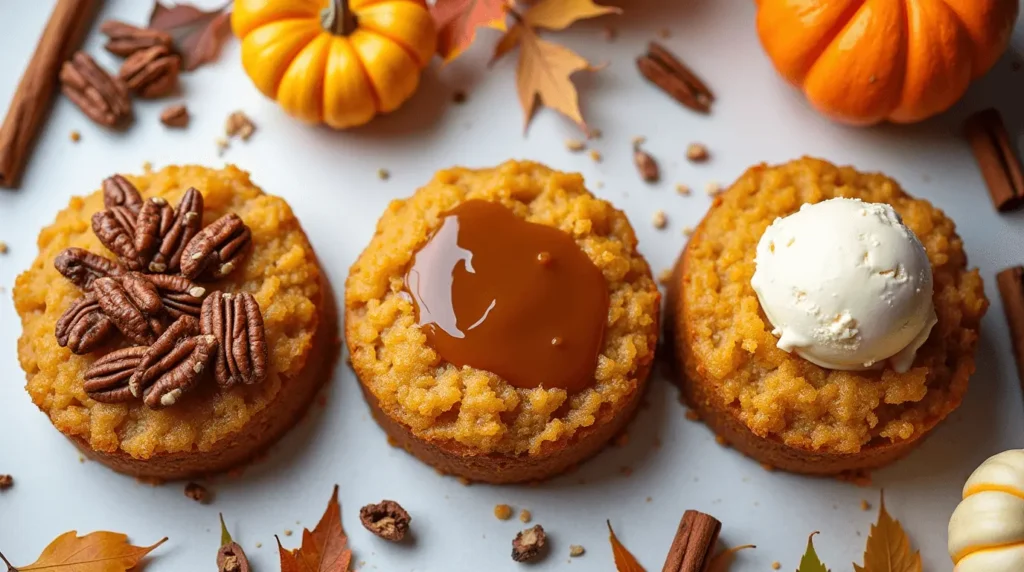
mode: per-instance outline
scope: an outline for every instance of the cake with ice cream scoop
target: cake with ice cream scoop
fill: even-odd
[[[988,305],[977,270],[969,270],[962,243],[950,218],[927,202],[907,195],[892,178],[803,158],[780,166],[754,166],[715,201],[680,257],[670,286],[667,322],[684,397],[699,416],[734,447],[771,467],[809,474],[832,474],[876,468],[905,455],[961,402],[973,370],[980,320]]]

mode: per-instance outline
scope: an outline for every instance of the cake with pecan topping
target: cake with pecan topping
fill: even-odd
[[[39,236],[40,253],[32,267],[18,278],[13,297],[24,327],[18,351],[31,397],[52,423],[84,452],[118,471],[153,479],[189,478],[235,467],[262,451],[297,421],[333,368],[335,312],[314,253],[294,214],[282,199],[265,194],[234,166],[219,170],[187,165],[131,177],[116,175],[104,181],[102,190],[72,202]]]

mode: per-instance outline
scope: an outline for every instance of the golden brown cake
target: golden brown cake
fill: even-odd
[[[658,335],[659,294],[626,215],[586,191],[581,175],[556,172],[536,163],[511,161],[493,169],[452,169],[442,171],[409,199],[392,202],[378,223],[374,238],[352,267],[346,284],[345,313],[346,338],[351,360],[376,419],[395,442],[439,470],[475,481],[502,483],[537,480],[555,475],[598,452],[631,418],[641,398],[652,363]],[[557,315],[578,312],[573,319],[557,325],[571,333],[551,336],[550,343],[576,356],[574,345],[583,338],[597,342],[587,370],[563,386],[545,367],[524,371],[523,364],[544,362],[550,352],[541,347],[524,353],[521,360],[507,359],[523,351],[515,329],[558,320],[527,306],[524,323],[513,312],[500,316],[506,300],[501,297],[481,329],[496,320],[507,320],[479,345],[458,347],[460,339],[444,338],[432,324],[421,324],[429,310],[420,306],[431,281],[419,264],[430,257],[441,259],[451,251],[431,250],[453,228],[455,213],[460,213],[458,245],[473,252],[466,262],[481,278],[489,272],[508,272],[506,284],[461,282],[475,295],[491,287],[506,287],[508,296],[542,294],[536,304],[560,300],[543,313]],[[560,279],[541,287],[531,282],[531,266],[509,270],[489,259],[487,249],[506,249],[510,262],[533,239],[552,242],[552,250],[536,253],[535,263],[556,272],[574,262],[583,276],[596,276],[599,310],[588,313],[589,306],[578,301],[594,297],[593,284]],[[493,230],[490,237],[467,235],[473,223]],[[488,360],[508,372],[504,376],[473,365]],[[588,338],[589,329],[578,331],[580,323],[594,323],[604,334]],[[451,292],[459,299],[461,277],[456,268]],[[436,348],[465,362],[456,366]],[[560,368],[563,364],[555,359],[549,367]],[[508,232],[530,235],[510,238]]]
[[[905,455],[961,403],[973,370],[980,321],[988,305],[977,270],[967,270],[967,259],[952,221],[928,202],[908,196],[893,179],[807,158],[777,166],[755,165],[715,201],[679,259],[669,291],[667,329],[673,345],[684,397],[705,423],[736,448],[766,465],[794,472],[825,475],[874,469]],[[773,220],[795,213],[804,203],[815,203],[841,196],[891,205],[924,246],[933,274],[933,304],[938,320],[909,370],[900,374],[891,367],[864,371],[828,370],[776,347],[778,341],[750,282],[755,270],[755,246]]]
[[[39,257],[17,280],[13,298],[23,326],[18,352],[32,400],[60,431],[88,455],[121,472],[156,480],[182,479],[234,468],[268,447],[300,418],[333,368],[336,313],[314,253],[298,221],[284,200],[264,193],[250,181],[248,174],[232,166],[217,170],[195,166],[171,167],[137,176],[113,177],[104,182],[104,190],[74,199],[38,237]],[[114,294],[127,292],[142,313],[141,330],[107,317]],[[173,357],[195,374],[154,365],[149,354],[172,336]],[[116,233],[102,242],[92,228],[135,230],[134,239],[120,242]],[[82,316],[61,317],[88,297],[103,298]],[[147,285],[159,271],[165,274],[156,291]],[[136,377],[139,358],[153,366]],[[155,244],[138,236],[151,227]],[[178,283],[190,285],[182,291],[165,290]],[[146,291],[157,292],[159,298],[146,298]],[[103,245],[115,245],[118,256]]]

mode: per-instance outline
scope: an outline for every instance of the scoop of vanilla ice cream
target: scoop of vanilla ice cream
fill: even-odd
[[[778,348],[797,354],[817,365],[831,369],[860,370],[883,366],[886,360],[899,372],[907,371],[937,320],[932,301],[933,285],[931,267],[922,243],[889,205],[844,198],[837,198],[814,204],[804,204],[797,213],[775,220],[766,230],[758,243],[755,260],[756,269],[751,283],[778,339]]]

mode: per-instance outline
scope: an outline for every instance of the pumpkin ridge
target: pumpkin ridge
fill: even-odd
[[[1024,491],[1021,491],[1012,487],[997,485],[983,484],[972,488],[965,492],[963,496],[967,497],[986,492],[999,492],[1011,495],[1020,499],[1024,500]]]
[[[418,68],[422,69],[426,66],[426,62],[421,62],[412,48],[402,41],[392,36],[385,32],[371,26],[363,24],[362,29],[366,32],[392,42],[402,49],[411,60],[416,63]]]
[[[801,84],[803,84],[813,68],[820,58],[832,43],[837,39],[840,34],[853,18],[863,7],[867,2],[867,0],[855,0],[836,20],[835,24],[823,35],[821,41],[810,50],[808,52],[807,61],[811,62],[807,68],[802,71]]]
[[[355,61],[366,82],[367,87],[373,100],[374,108],[377,113],[381,113],[382,107],[382,100],[377,88],[361,56],[353,45],[353,52],[356,54]]]
[[[282,61],[287,61],[289,64],[280,66],[279,73],[274,73],[275,76],[268,87],[272,93],[267,93],[268,97],[276,100],[279,92],[281,83],[285,74],[291,65],[292,60],[313,41],[317,38],[321,31],[312,32],[308,30],[304,32],[310,36],[306,42],[295,42],[292,47],[294,51],[290,51],[279,59]],[[293,18],[291,19],[274,20],[254,29],[243,39],[243,43],[253,35],[258,33],[266,27],[274,26],[295,25],[293,26],[308,25],[308,18]],[[272,45],[272,42],[261,44],[259,52],[265,52],[267,46]],[[295,32],[298,28],[288,31]]]
[[[988,551],[993,551],[1009,547],[1024,545],[1024,542],[1016,541],[1018,542],[995,543],[983,545],[977,547],[973,547],[955,555],[954,560],[955,564],[957,564],[962,560],[969,556]]]

